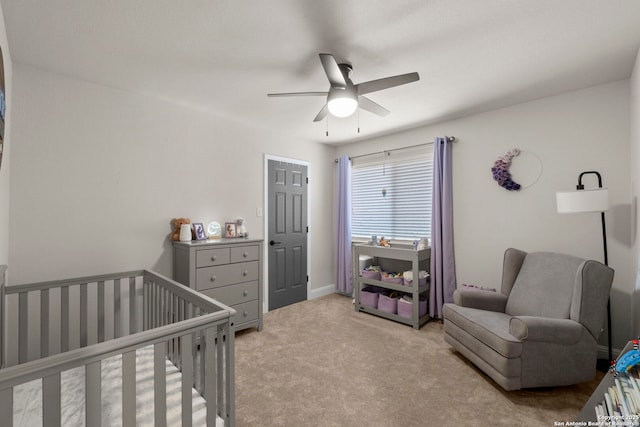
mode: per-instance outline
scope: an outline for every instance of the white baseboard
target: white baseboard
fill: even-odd
[[[598,345],[597,352],[598,358],[601,359],[608,359],[608,347],[605,345]],[[612,349],[612,354],[614,359],[616,359],[620,354],[622,350],[614,347]]]
[[[320,288],[312,289],[310,290],[308,296],[308,300],[313,299],[328,295],[334,293],[335,293],[335,286],[334,284],[330,284]]]

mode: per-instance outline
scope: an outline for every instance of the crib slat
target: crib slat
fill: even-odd
[[[122,354],[122,421],[124,426],[134,426],[136,422],[136,353],[135,350]]]
[[[217,385],[216,387],[219,392],[217,394],[217,404],[220,411],[222,412],[224,407],[226,409],[228,414],[229,408],[224,406],[225,400],[225,396],[227,391],[225,388],[225,380],[227,380],[228,370],[225,361],[226,358],[225,349],[229,344],[225,337],[225,329],[219,328],[217,332],[217,343],[216,347],[217,355]]]
[[[13,427],[13,387],[11,387],[0,391],[0,420],[2,420],[4,426],[9,427]]]
[[[154,283],[153,285],[152,283],[150,290],[150,298],[149,302],[150,306],[150,323],[149,328],[151,329],[156,327],[157,326],[156,321],[156,306],[157,308],[156,293],[157,288]]]
[[[165,308],[166,294],[166,290],[161,288],[159,294],[159,318],[160,326],[162,326],[166,325],[166,312]]]
[[[50,353],[49,344],[49,291],[50,290],[46,289],[41,291],[40,309],[41,313],[41,353],[41,358],[47,357]]]
[[[130,277],[129,280],[129,333],[132,334],[138,332],[137,324],[136,307],[136,288],[135,277]]]
[[[85,387],[86,405],[86,426],[101,426],[101,403],[102,399],[101,386],[101,361],[97,361],[86,365]]]
[[[61,383],[60,372],[49,376],[42,379],[42,395],[43,419],[48,427],[61,427]]]
[[[207,425],[212,426],[216,425],[216,416],[219,411],[218,401],[217,397],[218,385],[216,382],[216,348],[215,344],[216,334],[214,328],[207,328],[205,333],[204,342],[205,347],[204,356],[204,361],[200,361],[204,368],[204,378],[203,393],[205,398],[207,409]],[[218,371],[217,375],[221,376],[222,372]]]
[[[149,302],[148,304],[149,298],[149,286],[150,286],[148,282],[143,283],[143,324],[142,326],[144,331],[145,331],[149,329]]]
[[[115,279],[114,282],[114,316],[114,339],[118,338],[122,335],[121,330],[121,304],[120,287],[121,279]]]
[[[192,427],[192,397],[193,375],[193,342],[191,333],[186,335],[182,336],[182,376],[181,380],[182,390],[182,427]]]
[[[28,297],[28,292],[20,292],[19,295],[19,357],[19,363],[23,363],[27,362],[28,358]]]
[[[220,354],[224,354],[224,359],[220,358],[218,361],[218,378],[220,386],[220,390],[224,390],[224,405],[226,411],[225,424],[235,425],[235,335],[233,326],[228,322],[219,326],[218,345],[220,349]],[[219,396],[219,402],[223,401]],[[220,408],[224,407],[220,403]]]
[[[105,342],[105,281],[98,281],[97,295],[98,301],[97,305],[98,315],[98,343]]]
[[[60,320],[61,324],[61,347],[60,351],[63,353],[69,351],[69,287],[64,285],[61,289],[61,316]]]
[[[171,318],[171,323],[175,322],[174,315],[174,310],[176,297],[173,293],[170,298],[169,304],[169,308],[168,308]],[[172,339],[167,342],[169,359],[174,360],[173,358],[174,354],[174,347],[175,341],[176,340]]]
[[[154,345],[154,407],[155,427],[167,427],[166,401],[166,358],[165,347],[163,343],[158,343]]]
[[[80,287],[80,347],[83,348],[87,346],[88,340],[88,332],[87,328],[88,318],[88,297],[87,284],[81,284]]]

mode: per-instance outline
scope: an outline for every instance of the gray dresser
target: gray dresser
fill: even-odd
[[[220,239],[215,240],[184,242],[174,242],[174,280],[189,286],[216,300],[233,308],[237,311],[236,324],[236,331],[252,327],[257,327],[258,331],[262,330],[263,280],[263,241],[256,239]]]

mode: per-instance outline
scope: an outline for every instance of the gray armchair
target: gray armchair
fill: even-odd
[[[527,253],[516,249],[506,249],[504,257],[502,281],[500,293],[477,290],[455,290],[453,304],[445,304],[443,310],[445,341],[452,346],[506,390],[575,384],[592,380],[596,376],[597,340],[602,330],[608,298],[614,274],[612,269],[596,261],[581,259],[573,256],[548,252]]]

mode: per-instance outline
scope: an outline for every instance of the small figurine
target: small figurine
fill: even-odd
[[[245,220],[241,217],[239,217],[236,221],[237,229],[236,233],[237,237],[248,237],[248,233],[245,226]]]

